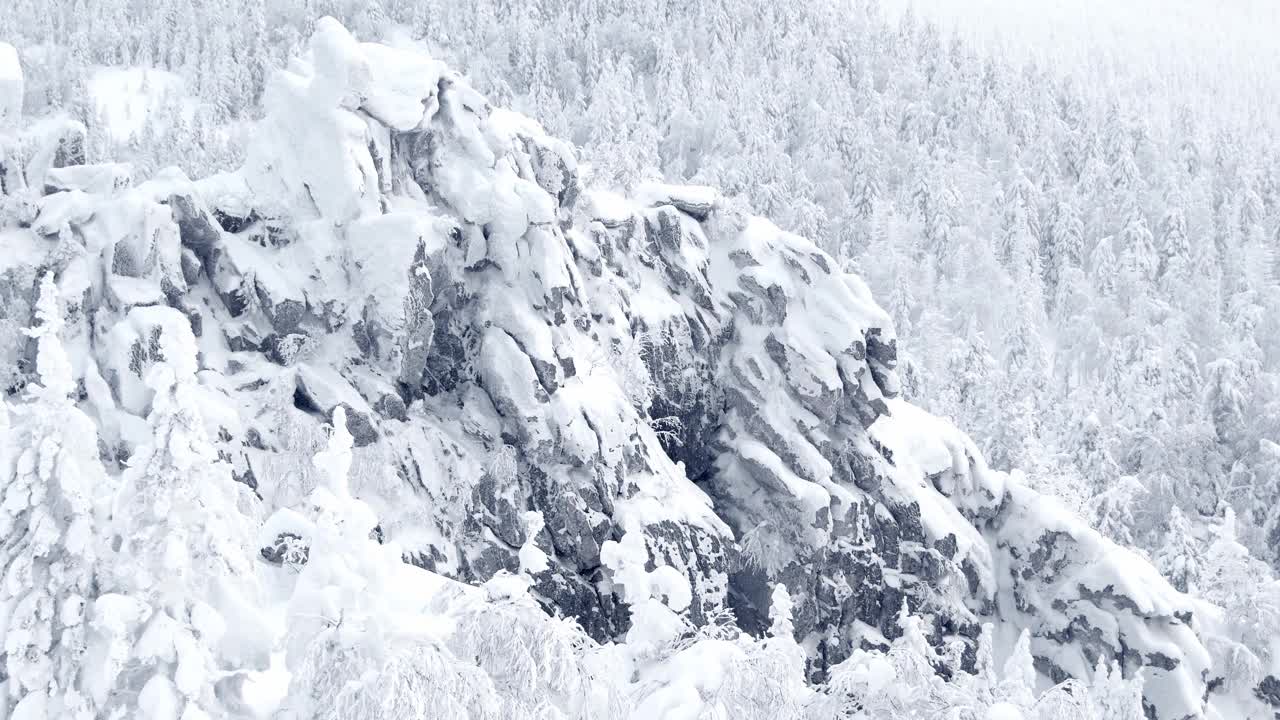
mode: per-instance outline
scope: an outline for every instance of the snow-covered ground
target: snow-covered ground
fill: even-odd
[[[163,113],[180,113],[189,121],[193,114],[194,100],[188,95],[181,77],[161,69],[141,67],[97,67],[92,69],[88,86],[94,109],[103,122],[103,126],[113,141],[123,143],[140,138],[148,128],[158,137],[168,130],[168,125],[178,118]]]

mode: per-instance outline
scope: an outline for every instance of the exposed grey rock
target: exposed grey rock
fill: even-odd
[[[1273,675],[1267,675],[1261,681],[1255,689],[1254,693],[1259,699],[1275,708],[1280,709],[1280,679]]]
[[[298,331],[302,320],[306,312],[306,305],[304,301],[285,297],[274,297],[268,289],[259,283],[255,283],[255,288],[260,306],[276,332],[282,335],[288,335]]]
[[[880,329],[874,328],[868,331],[866,338],[866,354],[871,371],[876,384],[887,398],[897,396],[897,380],[894,374],[897,364],[897,357],[896,338],[884,342]]]
[[[482,548],[479,553],[471,562],[471,570],[475,577],[486,579],[491,578],[501,570],[513,573],[519,572],[519,561],[517,555],[509,549],[496,545],[487,545]]]
[[[1163,653],[1155,652],[1144,655],[1145,664],[1150,666],[1167,670],[1171,670],[1177,667],[1181,660],[1167,656]]]
[[[345,403],[341,404],[346,408],[347,418],[347,427],[353,438],[353,445],[358,448],[369,446],[378,441],[379,434],[371,419],[366,413],[357,410]],[[329,416],[332,423],[332,409]]]
[[[420,243],[412,266],[408,269],[409,279],[409,292],[405,299],[405,311],[406,325],[403,336],[400,340],[402,357],[399,378],[400,382],[411,387],[418,387],[423,381],[432,347],[436,325],[430,309],[435,298],[434,287],[425,247]]]
[[[219,226],[225,231],[232,234],[237,234],[245,231],[260,221],[257,212],[251,209],[242,214],[228,211],[222,208],[216,208],[213,212],[214,218]]]
[[[380,396],[377,401],[373,404],[373,409],[382,417],[403,422],[408,422],[407,408],[403,400],[399,395],[388,393]]]
[[[374,424],[374,420],[357,391],[340,375],[328,369],[302,365],[297,368],[295,378],[295,405],[301,404],[305,411],[323,415],[325,422],[332,422],[333,411],[340,405],[346,409],[348,431],[352,434],[355,447],[366,447],[378,441],[380,434]]]
[[[520,512],[512,502],[510,496],[520,494],[520,487],[499,487],[497,479],[487,472],[472,491],[474,503],[483,511],[481,522],[487,527],[505,544],[512,547],[520,547],[526,540],[526,533],[522,524]]]
[[[684,573],[689,580],[693,598],[689,611],[691,620],[699,624],[707,622],[716,610],[723,606],[728,588],[728,569],[739,562],[731,545],[718,536],[701,529],[667,520],[645,527],[652,554],[658,559]]]
[[[529,153],[537,184],[545,191],[556,199],[558,205],[562,210],[572,210],[580,191],[575,161],[570,150],[561,143],[548,142],[545,138],[525,137],[526,149]]]
[[[201,262],[199,258],[193,251],[188,248],[183,248],[180,261],[182,274],[185,281],[188,286],[193,285],[198,282],[201,274],[202,268]]]
[[[303,333],[295,333],[284,335],[273,333],[263,338],[260,348],[266,357],[274,363],[284,366],[291,366],[297,362],[300,356],[311,343],[310,337]]]
[[[267,562],[274,565],[281,565],[287,561],[299,564],[306,564],[310,550],[306,546],[302,537],[294,533],[284,532],[278,535],[274,542],[269,545],[260,548],[259,554]]]
[[[700,187],[665,186],[647,186],[642,188],[641,193],[652,207],[669,205],[700,222],[706,222],[717,206],[717,198],[710,188]]]
[[[223,327],[223,332],[229,349],[233,352],[257,352],[263,341],[253,326],[245,324],[234,325],[226,323]]]
[[[113,274],[128,277],[143,277],[146,258],[137,256],[134,248],[128,243],[122,242],[117,245],[113,253],[113,264],[111,270]]]
[[[184,314],[190,323],[193,335],[198,339],[202,336],[204,324],[202,314],[194,307],[186,303],[181,303],[175,307]]]
[[[431,342],[427,345],[422,387],[427,395],[435,395],[453,390],[461,383],[474,377],[475,371],[473,361],[479,345],[479,336],[464,317],[463,310],[469,299],[460,285],[452,285],[438,295],[432,307],[433,325]]]
[[[935,542],[935,547],[943,557],[949,560],[954,558],[957,551],[957,540],[954,534],[949,534]]]
[[[545,573],[538,576],[533,587],[534,592],[567,617],[574,617],[585,631],[593,638],[609,638],[622,636],[629,624],[629,614],[624,606],[619,603],[609,594],[602,594],[596,589],[601,579],[601,571],[597,568],[583,575],[559,573]]]
[[[592,515],[596,514],[580,494],[548,477],[539,469],[529,468],[535,506],[542,512],[548,532],[550,532],[556,557],[579,571],[589,570],[600,565],[600,548],[603,541],[611,536],[611,527],[606,518],[598,518],[605,523],[593,522]]]

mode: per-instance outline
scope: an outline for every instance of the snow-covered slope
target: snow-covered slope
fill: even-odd
[[[605,543],[641,531],[652,555],[686,575],[694,593],[687,612],[696,624],[731,606],[746,629],[763,630],[771,583],[784,582],[795,598],[795,629],[818,675],[859,647],[880,646],[897,635],[900,606],[931,617],[933,640],[975,642],[982,621],[1031,630],[1039,668],[1047,677],[1083,676],[1101,654],[1145,671],[1149,700],[1160,718],[1196,716],[1214,675],[1196,629],[1195,607],[1140,558],[1114,545],[1015,479],[988,469],[973,444],[955,427],[898,399],[894,330],[863,284],[810,242],[751,215],[709,187],[642,186],[628,197],[580,186],[573,149],[526,118],[491,106],[456,73],[414,51],[359,43],[334,21],[324,20],[303,57],[275,77],[241,171],[192,181],[173,168],[134,186],[125,167],[78,165],[74,126],[39,128],[43,150],[0,155],[7,202],[31,205],[14,227],[0,228],[0,319],[8,329],[28,326],[37,280],[47,268],[57,274],[83,406],[98,421],[107,465],[116,469],[142,440],[151,391],[143,381],[176,324],[190,324],[198,340],[205,420],[240,480],[256,490],[267,510],[294,504],[315,485],[308,460],[321,443],[320,425],[341,405],[356,444],[352,491],[376,507],[383,535],[399,541],[422,567],[469,582],[518,568],[530,509],[546,524],[533,540],[552,560],[533,588],[550,610],[576,617],[597,640],[626,632],[621,587],[600,555]],[[14,390],[29,376],[32,351],[13,336],[0,361]]]

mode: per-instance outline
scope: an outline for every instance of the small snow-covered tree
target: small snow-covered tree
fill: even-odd
[[[1214,528],[1211,542],[1206,553],[1202,575],[1201,592],[1208,599],[1225,605],[1236,597],[1241,587],[1250,581],[1251,558],[1246,548],[1237,541],[1236,518],[1234,510],[1227,507],[1222,519]]]
[[[902,633],[891,645],[888,656],[896,671],[897,677],[905,684],[915,686],[928,686],[937,675],[934,665],[937,659],[936,653],[929,643],[925,634],[922,618],[910,613],[905,599],[898,615],[898,623]]]
[[[1228,447],[1235,447],[1240,444],[1247,427],[1246,397],[1249,393],[1245,376],[1238,362],[1230,358],[1220,358],[1207,364],[1203,402],[1206,412],[1210,415],[1219,442]]]
[[[777,638],[792,638],[794,633],[794,626],[792,614],[794,603],[785,585],[780,583],[775,586],[771,595],[770,614],[770,636]]]
[[[1089,691],[1092,708],[1092,717],[1098,720],[1130,720],[1144,717],[1143,698],[1143,682],[1141,673],[1137,672],[1126,679],[1119,664],[1109,664],[1100,656]]]
[[[532,576],[546,571],[550,567],[548,555],[537,545],[537,538],[545,527],[545,520],[541,512],[535,511],[526,511],[522,517],[527,540],[518,551],[521,572]]]
[[[857,649],[849,657],[832,668],[826,691],[811,704],[809,716],[816,718],[843,717],[879,717],[892,718],[897,717],[883,711],[886,695],[891,692],[896,678],[894,668],[882,653]],[[872,711],[881,713],[871,716]]]
[[[985,623],[982,627],[976,648],[974,673],[968,678],[972,689],[971,693],[979,703],[988,705],[994,702],[999,684],[999,677],[996,669],[994,651],[993,626],[989,623]]]
[[[954,341],[946,362],[946,376],[948,381],[943,394],[944,406],[957,421],[965,423],[965,427],[976,427],[986,431],[993,415],[987,401],[989,397],[983,392],[996,371],[996,362],[990,351],[984,334],[978,326],[977,318],[971,318],[966,322],[965,337]]]
[[[805,654],[793,637],[792,600],[784,585],[776,584],[771,595],[769,637],[759,641],[742,634],[720,657],[728,659],[720,670],[721,678],[703,713],[703,717],[750,718],[799,718],[812,693],[806,685],[804,676]],[[713,651],[725,641],[708,639],[686,651],[692,655],[714,656]]]
[[[487,469],[489,473],[501,487],[505,487],[514,482],[517,476],[518,468],[517,456],[514,447],[505,443],[500,443],[493,449]]]
[[[1093,525],[1099,532],[1117,542],[1132,545],[1134,541],[1135,514],[1139,506],[1138,500],[1147,492],[1145,487],[1132,475],[1123,475],[1114,479],[1111,484],[1093,497]]]
[[[1115,241],[1114,237],[1105,237],[1096,244],[1091,256],[1092,275],[1096,292],[1102,298],[1112,298],[1115,294],[1120,275],[1120,267],[1115,252],[1114,245]]]
[[[1025,712],[1032,710],[1036,701],[1036,674],[1030,647],[1030,632],[1024,628],[1004,665],[1001,681],[997,687],[996,693],[999,699],[1012,705]]]
[[[1158,568],[1174,587],[1183,592],[1196,593],[1203,560],[1203,554],[1190,522],[1178,507],[1174,506],[1171,510],[1167,525],[1164,544],[1155,557]]]
[[[886,654],[858,650],[832,670],[831,690],[837,699],[839,711],[848,717],[889,718],[894,720],[921,717],[940,717],[951,711],[972,704],[965,700],[965,688],[960,684],[947,684],[936,673],[935,663],[939,662],[938,655],[928,642],[921,617],[910,614],[905,599],[897,620],[903,634],[894,640]]]
[[[613,690],[606,663],[595,664],[592,657],[593,643],[574,619],[549,617],[528,592],[528,580],[501,571],[483,585],[484,596],[464,600],[450,614],[456,625],[448,640],[448,648],[461,660],[474,663],[491,678],[496,695],[499,717],[593,718],[616,712],[621,699]]]
[[[1059,293],[1059,285],[1069,269],[1079,268],[1083,265],[1084,253],[1083,225],[1075,208],[1070,202],[1064,199],[1059,199],[1052,214],[1042,251],[1045,257],[1044,266],[1046,291],[1051,307]]]
[[[1096,720],[1096,716],[1091,700],[1088,687],[1083,683],[1074,679],[1069,679],[1045,691],[1037,700],[1034,710],[1029,716],[1038,720]]]
[[[1251,556],[1248,549],[1238,541],[1235,512],[1228,506],[1221,521],[1214,527],[1212,540],[1205,554],[1199,584],[1202,597],[1223,608],[1229,635],[1216,649],[1226,672],[1228,684],[1240,688],[1251,688],[1261,677],[1264,669],[1273,659],[1272,643],[1260,639],[1273,637],[1275,625],[1280,624],[1280,583],[1265,564]]]
[[[226,670],[251,668],[265,661],[264,633],[256,606],[256,586],[251,562],[249,524],[241,508],[249,506],[245,487],[232,479],[230,466],[219,458],[208,436],[199,409],[202,401],[195,380],[196,360],[195,341],[187,322],[164,322],[159,341],[165,361],[155,364],[146,377],[154,394],[148,419],[153,437],[137,449],[123,475],[107,536],[113,554],[110,572],[102,576],[103,599],[94,607],[95,644],[91,652],[95,698],[107,708],[107,716],[154,720],[219,716],[238,701],[214,689]],[[141,316],[163,321],[152,311],[177,313],[166,308],[140,308]]]
[[[614,347],[609,359],[610,365],[617,374],[627,398],[639,413],[643,415],[647,414],[657,391],[657,386],[648,368],[646,357],[652,350],[653,341],[647,330],[626,336]]]
[[[642,530],[631,529],[618,541],[606,541],[601,548],[601,563],[608,569],[621,597],[631,606],[632,625],[626,637],[629,648],[640,659],[663,657],[689,628],[689,622],[680,614],[687,609],[692,599],[688,580],[679,571],[667,565],[658,566],[652,571],[645,569],[650,557]]]
[[[335,407],[329,441],[313,460],[324,479],[310,495],[305,526],[296,529],[309,545],[305,564],[300,569],[290,602],[285,660],[293,675],[281,715],[298,720],[418,720],[437,717],[499,718],[501,706],[490,678],[475,664],[460,661],[444,644],[449,631],[443,619],[424,614],[411,603],[396,604],[395,577],[406,567],[395,543],[380,544],[373,535],[378,520],[369,505],[349,494],[348,478],[352,460],[353,439],[346,426],[345,407]]]
[[[76,407],[70,396],[76,389],[71,367],[58,337],[63,321],[52,273],[44,274],[35,311],[37,324],[27,332],[36,339],[38,382],[28,387],[29,401],[15,408],[11,426],[8,407],[0,400],[0,538],[0,556],[4,570],[0,585],[0,633],[3,637],[4,674],[8,677],[8,697],[0,699],[0,710],[13,700],[13,717],[87,720],[96,716],[96,706],[83,689],[81,666],[86,644],[87,614],[95,592],[95,574],[98,561],[94,513],[95,498],[106,490],[107,477],[98,456],[97,433],[92,420]]]

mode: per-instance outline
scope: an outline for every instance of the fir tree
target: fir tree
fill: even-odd
[[[307,544],[306,557],[290,599],[286,661],[292,672],[284,716],[298,720],[422,720],[443,715],[485,718],[512,717],[493,681],[480,666],[460,659],[445,645],[450,635],[446,624],[421,612],[412,603],[396,602],[395,578],[404,566],[398,546],[380,543],[373,537],[377,520],[370,506],[351,495],[348,477],[352,462],[353,439],[347,428],[345,407],[335,407],[328,443],[313,459],[323,478],[309,498],[305,524],[297,528]],[[547,634],[533,638],[547,644],[530,647],[527,635],[539,629],[535,623],[523,635],[493,632],[484,636],[489,641],[512,641],[505,649],[519,648],[525,655],[487,656],[494,648],[475,644],[476,616],[465,612],[457,632],[460,644],[477,653],[477,661],[506,661],[511,672],[524,679],[522,661],[532,662],[530,651],[554,653]]]
[[[177,315],[176,322],[164,322],[160,340],[165,361],[152,367],[146,379],[154,394],[148,419],[152,434],[150,441],[137,449],[124,472],[108,533],[113,572],[102,578],[101,586],[109,602],[96,606],[94,623],[103,666],[94,670],[98,696],[110,712],[138,718],[144,707],[165,707],[188,717],[216,716],[226,711],[225,700],[214,689],[221,672],[265,661],[264,640],[252,609],[256,590],[250,558],[249,524],[242,508],[249,508],[244,487],[232,479],[230,467],[220,459],[207,434],[197,400],[195,340],[184,317],[169,308],[136,308],[139,320],[163,313]]]
[[[1199,542],[1195,536],[1190,522],[1178,507],[1174,506],[1170,511],[1164,545],[1156,557],[1157,566],[1174,587],[1183,592],[1195,593],[1198,588],[1198,580],[1203,560]]]
[[[14,408],[14,417],[0,441],[0,479],[3,483],[3,501],[0,505],[0,528],[4,573],[0,589],[0,607],[8,608],[3,635],[4,672],[8,677],[8,697],[0,701],[0,707],[13,701],[13,717],[52,717],[85,720],[97,717],[97,706],[86,690],[82,671],[90,607],[95,597],[98,560],[94,501],[107,489],[107,477],[99,460],[96,427],[70,398],[76,387],[69,361],[58,337],[64,323],[52,272],[44,274],[35,313],[37,324],[27,332],[37,341],[38,382],[29,387],[29,401]],[[8,421],[8,408],[0,401],[0,415]]]

